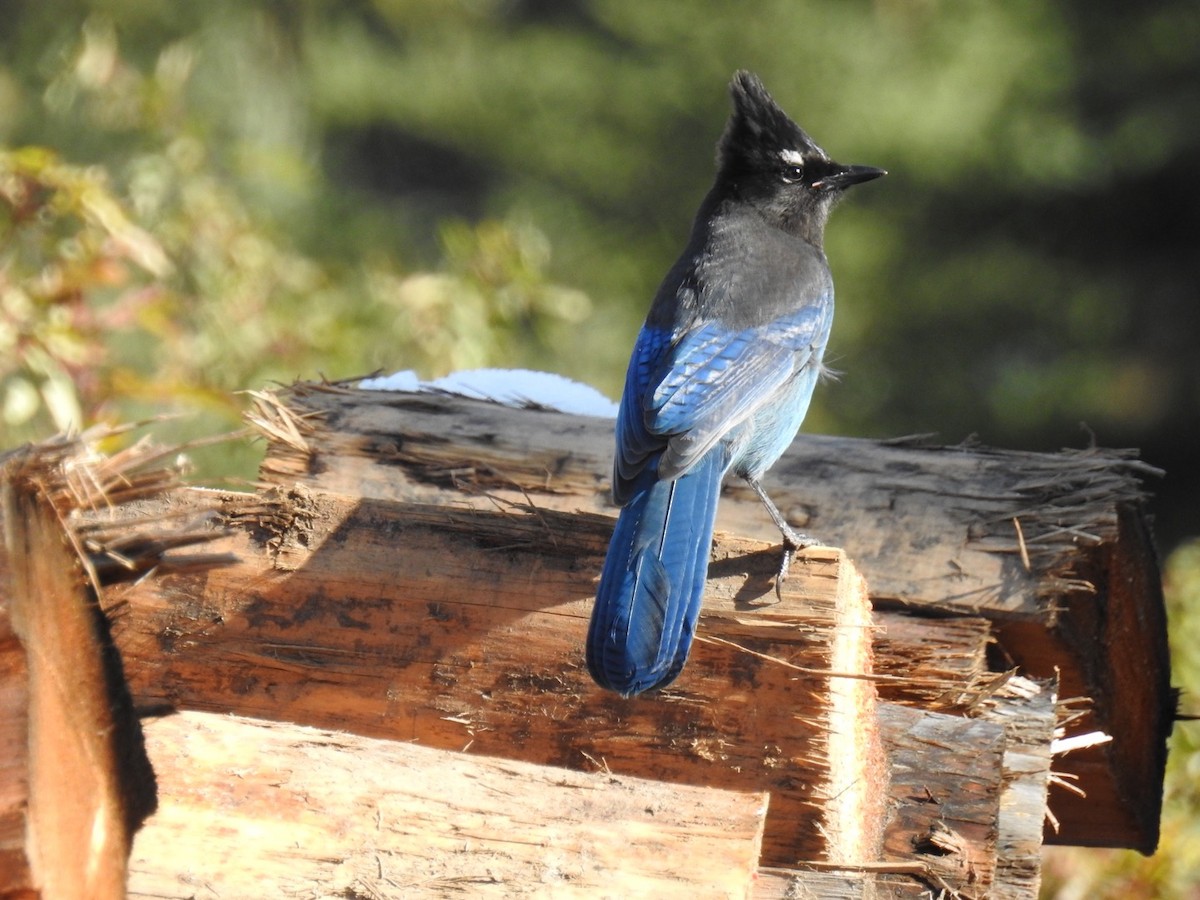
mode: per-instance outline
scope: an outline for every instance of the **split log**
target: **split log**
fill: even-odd
[[[991,625],[986,619],[974,617],[935,618],[916,616],[892,610],[875,610],[873,614],[876,685],[881,699],[943,712],[966,712],[974,709],[981,698],[990,696],[998,680],[997,673],[988,670],[987,651],[993,639]]]
[[[1020,900],[1039,896],[1043,826],[1047,815],[1047,797],[1051,778],[1052,743],[1059,716],[1055,684],[1052,680],[1038,681],[1017,677],[1008,681],[1004,688],[982,702],[978,713],[983,720],[1003,726],[1006,737],[1002,763],[1002,791],[997,832],[997,872],[989,897],[993,900]]]
[[[143,753],[136,719],[92,591],[93,582],[63,520],[66,510],[59,467],[74,445],[70,443],[10,455],[0,467],[0,496],[7,553],[6,609],[0,612],[0,641],[3,762],[0,766],[0,890],[6,897],[114,898],[123,897],[126,859],[134,830],[154,805],[153,775]]]
[[[29,803],[29,703],[28,670],[25,651],[13,630],[9,611],[0,605],[0,897],[16,897],[36,891],[37,880],[31,869],[26,845]],[[0,584],[8,584],[6,577]]]
[[[160,561],[157,577],[109,590],[118,642],[129,661],[140,702],[275,716],[455,749],[570,766],[593,765],[674,782],[769,790],[786,815],[769,818],[764,859],[776,864],[808,859],[854,866],[876,861],[885,799],[890,809],[927,811],[930,796],[902,780],[890,785],[870,727],[876,721],[869,678],[813,678],[819,671],[869,675],[871,628],[858,579],[837,574],[845,564],[835,551],[815,547],[799,559],[781,602],[775,602],[770,580],[777,560],[773,553],[720,535],[697,651],[686,676],[662,696],[623,701],[593,687],[578,665],[588,606],[605,534],[601,523],[557,513],[456,511],[295,491],[270,503],[250,495],[185,492],[171,496],[168,507],[184,523],[189,501],[206,508],[218,498],[241,529],[205,548],[236,563],[177,572],[171,555]],[[929,747],[953,746],[990,772],[992,791],[981,795],[972,780],[935,758],[939,818],[970,796],[975,824],[962,866],[934,855],[907,878],[969,895],[993,883],[1003,773],[997,753],[979,753],[978,732],[992,750],[1005,734],[1001,727],[913,710],[909,720],[939,736]],[[914,843],[909,817],[893,815],[902,848]],[[976,663],[983,650],[958,636],[959,657]],[[841,649],[821,637],[828,634],[856,639]],[[107,540],[119,540],[120,524],[109,520]],[[891,639],[895,651],[905,630],[899,626]],[[137,518],[160,516],[142,505]],[[933,825],[920,818],[925,837]]]
[[[868,581],[875,607],[979,617],[993,621],[1000,653],[1029,677],[1059,677],[1061,696],[1092,698],[1091,714],[1075,724],[1080,731],[1104,730],[1114,741],[1061,761],[1068,775],[1075,775],[1087,798],[1057,794],[1054,810],[1061,826],[1051,841],[1152,850],[1156,843],[1167,735],[1174,715],[1159,569],[1146,520],[1142,480],[1156,473],[1129,452],[1095,449],[1054,454],[999,451],[975,446],[936,447],[801,435],[768,476],[766,487],[793,523],[848,551]],[[536,409],[515,409],[456,397],[352,390],[336,386],[300,385],[261,405],[256,420],[270,441],[260,477],[272,484],[306,483],[324,490],[466,507],[518,501],[546,509],[613,513],[607,499],[612,422]],[[778,538],[752,493],[735,483],[726,487],[717,527],[770,541]]]
[[[1124,451],[1095,449],[1054,454],[1002,451],[976,446],[938,447],[903,441],[881,442],[801,434],[768,475],[769,491],[796,526],[822,535],[860,561],[874,597],[905,608],[931,607],[937,612],[1052,623],[1063,594],[1075,590],[1090,549],[1111,544],[1134,568],[1157,571],[1147,535],[1123,533],[1117,511],[1143,501],[1140,479],[1157,472]],[[265,423],[270,445],[260,473],[265,482],[287,486],[299,480],[332,493],[482,506],[498,499],[522,503],[535,496],[539,507],[608,511],[613,422],[537,409],[519,409],[454,396],[357,390],[299,384],[278,397],[279,406],[258,416],[278,415],[287,425]],[[726,489],[717,527],[746,536],[777,539],[778,534],[750,490],[733,479]]]
[[[953,892],[974,897],[984,896],[996,877],[996,835],[1003,775],[1001,765],[1005,742],[1004,727],[991,723],[886,704],[879,708],[890,747],[892,794],[906,799],[889,825],[883,846],[887,860],[921,859]]]
[[[748,897],[757,871],[767,795],[669,784],[603,773],[586,774],[513,761],[439,752],[424,747],[293,725],[188,711],[146,723],[146,740],[160,785],[160,807],[136,837],[130,864],[129,897],[167,899],[196,894],[226,897],[307,896],[437,898],[460,892],[479,897]]]
[[[611,523],[607,518],[525,508],[502,512],[337,497],[299,489],[273,496],[178,492],[159,510],[143,505],[130,512],[139,517],[167,513],[185,521],[189,502],[205,508],[219,498],[234,529],[205,549],[234,561],[227,566],[178,570],[169,554],[154,577],[111,587],[104,594],[135,697],[142,704],[225,711],[574,768],[597,766],[621,774],[772,794],[762,855],[766,864],[789,864],[798,859],[875,859],[888,784],[869,681],[871,632],[864,585],[839,551],[812,547],[796,560],[779,602],[772,586],[779,555],[767,545],[722,536],[715,547],[706,605],[692,659],[677,683],[660,694],[624,700],[591,684],[581,660],[590,602]],[[108,519],[109,535],[120,535],[118,524]]]
[[[874,722],[872,682],[863,677],[829,677],[830,670],[860,676],[870,673],[870,623],[860,580],[829,575],[831,551],[812,550],[803,558],[786,590],[796,590],[818,614],[803,619],[808,643],[818,645],[813,636],[824,631],[831,635],[826,654],[810,659],[797,652],[785,660],[779,648],[795,652],[805,639],[788,648],[775,633],[760,641],[755,628],[767,627],[768,633],[798,626],[796,614],[772,599],[756,610],[763,593],[770,597],[776,554],[729,540],[732,549],[713,565],[718,578],[730,582],[704,621],[729,636],[716,640],[715,648],[747,654],[768,667],[779,666],[788,672],[811,706],[797,706],[821,740],[814,741],[826,760],[828,786],[822,789],[824,813],[814,826],[823,832],[825,860],[854,869],[875,864],[880,810],[885,797],[893,806],[898,798],[884,794],[876,741],[872,742],[870,724]],[[197,520],[237,520],[277,577],[303,579],[302,572],[323,571],[337,584],[360,580],[362,572],[347,575],[339,559],[312,560],[333,546],[344,560],[372,561],[383,574],[366,575],[368,585],[387,578],[396,560],[357,544],[345,517],[325,529],[312,523],[336,520],[339,515],[320,512],[323,504],[362,510],[355,502],[297,492],[284,503],[251,495],[224,495],[211,492],[181,492],[138,504],[104,504],[102,510],[83,517],[70,515],[74,548],[88,551],[91,568],[104,580],[156,572],[155,577],[106,592],[105,607],[118,616],[118,630],[138,617],[139,604],[129,602],[129,594],[160,582],[168,587],[171,624],[156,635],[163,648],[174,649],[215,624],[203,615],[207,602],[192,596],[186,582],[194,578],[201,596],[211,591],[230,597],[246,594],[227,585],[224,592],[210,580],[244,563],[246,547],[230,547],[219,528],[206,535],[197,530]],[[427,554],[435,560],[462,552],[461,534],[483,535],[486,554],[482,560],[459,560],[451,568],[487,569],[498,545],[511,551],[514,544],[537,556],[546,555],[530,537],[534,532],[544,537],[558,524],[528,510],[475,516],[448,529],[460,538],[442,554]],[[969,627],[938,641],[905,635],[906,623],[898,622],[893,634],[881,643],[901,666],[921,665],[920,647],[955,648],[941,672],[973,671],[982,657],[979,628]],[[428,528],[437,517],[428,507],[416,513],[401,504],[399,511],[366,513],[364,531],[384,536],[376,543],[392,547],[405,522]],[[572,535],[558,551],[579,564],[579,539],[600,554],[606,533],[602,522],[599,536]],[[797,871],[792,884],[855,883],[855,878]],[[360,623],[351,622],[356,608],[326,602],[339,624],[361,632]],[[312,619],[320,598],[299,593],[302,608],[296,618],[303,624]],[[214,701],[225,709],[236,708],[247,694],[234,692]],[[174,550],[203,540],[211,541],[202,555]],[[117,479],[135,496],[140,490],[134,477],[125,472]],[[263,570],[251,575],[249,593],[273,576]],[[219,653],[211,653],[203,666],[229,670]],[[487,522],[500,516],[524,520],[514,534],[508,523]],[[827,714],[813,716],[812,700],[825,697]],[[426,579],[454,584],[457,577],[426,572]],[[144,662],[134,654],[126,656],[133,670],[142,671]],[[266,615],[275,629],[290,629],[281,617]],[[83,480],[102,483],[113,478],[87,473]],[[575,641],[582,641],[583,615],[577,617]],[[862,879],[863,887],[875,890],[877,876]],[[585,592],[590,597],[592,574],[584,571]],[[377,672],[370,672],[366,694],[375,688]],[[904,678],[884,682],[903,692]],[[153,705],[160,697],[139,695],[139,700]],[[516,588],[507,587],[510,595],[529,582],[527,575]],[[303,707],[294,705],[287,713],[305,715]],[[920,686],[920,690],[945,689],[945,684]],[[725,670],[737,670],[727,660],[716,663]],[[810,765],[791,778],[808,778]],[[277,680],[278,673],[269,669],[262,678]],[[488,586],[494,594],[506,579]],[[708,781],[711,773],[698,769],[699,777]],[[535,597],[527,601],[530,609],[540,606]],[[434,686],[444,694],[445,682]]]

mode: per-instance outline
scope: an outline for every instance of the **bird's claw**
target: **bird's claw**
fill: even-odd
[[[819,544],[820,541],[808,535],[789,528],[781,530],[783,541],[783,550],[781,562],[776,581],[775,591],[778,599],[782,601],[782,585],[788,575],[792,561],[796,552]]]

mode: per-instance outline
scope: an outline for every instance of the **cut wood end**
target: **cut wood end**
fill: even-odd
[[[827,740],[830,769],[829,780],[833,793],[825,807],[823,826],[829,840],[828,859],[834,861],[876,859],[881,849],[886,816],[886,797],[890,776],[883,750],[882,736],[876,711],[878,694],[874,683],[866,678],[832,677],[829,682],[829,713]],[[838,550],[843,565],[836,602],[838,620],[834,630],[830,661],[834,673],[874,674],[872,612],[865,580]]]
[[[0,487],[10,579],[7,611],[26,658],[27,708],[19,723],[28,736],[21,748],[27,782],[27,806],[22,811],[28,867],[34,885],[48,897],[116,897],[123,891],[125,859],[132,831],[153,805],[152,776],[137,751],[131,705],[107,644],[107,635],[88,589],[85,564],[69,534],[63,532],[61,506],[73,491],[62,482],[71,458],[61,444],[45,458],[32,454],[8,460]]]

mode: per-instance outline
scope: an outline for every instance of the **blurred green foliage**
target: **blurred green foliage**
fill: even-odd
[[[7,427],[30,437],[81,426],[85,405],[93,416],[119,391],[129,366],[124,359],[110,359],[104,348],[108,340],[160,301],[162,293],[153,284],[169,275],[172,267],[157,240],[131,222],[107,185],[103,172],[64,165],[49,151],[30,148],[15,152],[0,151],[0,212],[2,223],[0,258],[0,419]]]
[[[648,3],[638,0],[241,0],[7,0],[0,25],[0,448],[71,425],[181,412],[168,437],[207,436],[238,424],[236,391],[270,382],[416,367],[426,377],[481,364],[553,369],[618,394],[634,333],[711,179],[713,147],[729,108],[724,85],[735,67],[756,69],[779,100],[837,159],[888,167],[890,178],[862,189],[834,216],[827,242],[839,298],[830,360],[845,376],[817,391],[808,430],[884,436],[924,431],[1037,450],[1088,442],[1140,446],[1147,460],[1167,470],[1155,511],[1168,549],[1174,633],[1194,628],[1200,479],[1200,256],[1194,248],[1200,220],[1200,5],[1191,0],[1102,5],[1081,0],[887,0]],[[1193,862],[1197,759],[1192,732],[1177,734],[1164,853],[1145,863],[1117,854],[1097,872],[1130,881],[1123,896],[1180,896]],[[253,452],[198,451],[205,475],[253,474]],[[1177,644],[1178,682],[1196,690],[1194,642]]]
[[[592,312],[587,295],[579,289],[553,284],[547,273],[551,242],[527,216],[427,219],[434,254],[403,254],[402,242],[367,237],[394,230],[376,217],[366,224],[337,202],[337,191],[314,165],[304,98],[286,76],[299,62],[281,57],[282,24],[265,19],[265,11],[231,6],[179,21],[176,8],[135,3],[90,11],[81,3],[71,23],[45,9],[29,10],[24,24],[46,42],[31,69],[0,70],[0,104],[23,149],[0,150],[0,352],[0,419],[5,445],[67,427],[176,411],[187,417],[165,429],[180,438],[215,433],[239,422],[235,391],[274,380],[361,375],[377,368],[413,367],[430,372],[535,359],[550,367],[557,342]],[[253,474],[254,456],[246,447],[199,451],[203,475]],[[32,115],[29,135],[20,123]]]

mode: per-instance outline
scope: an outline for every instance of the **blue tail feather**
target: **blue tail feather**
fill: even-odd
[[[728,454],[716,447],[686,474],[672,481],[658,480],[656,464],[647,468],[635,480],[629,501],[620,512],[601,575],[587,642],[587,660],[590,672],[599,685],[626,695],[664,686],[677,676],[688,656],[704,592],[715,514]]]

